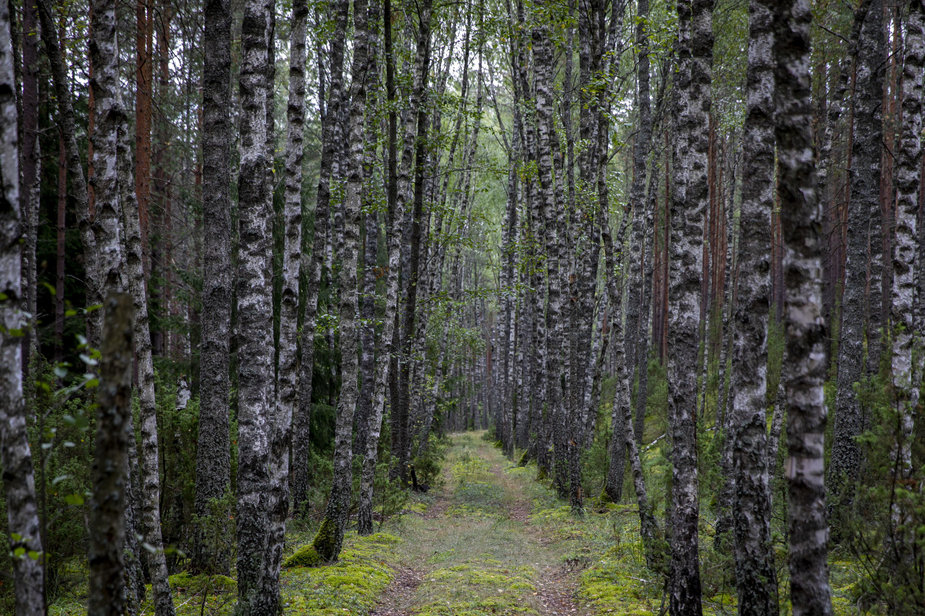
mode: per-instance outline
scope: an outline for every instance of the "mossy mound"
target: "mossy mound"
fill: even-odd
[[[309,544],[300,548],[293,554],[284,560],[282,566],[284,569],[300,567],[316,567],[321,565],[325,562],[319,554],[313,545]]]
[[[202,592],[215,593],[219,594],[236,592],[236,581],[232,578],[224,575],[216,574],[212,575],[206,574],[192,575],[187,572],[182,572],[169,577],[169,583],[172,589],[178,592],[194,594],[198,594]]]
[[[353,533],[349,533],[345,538],[345,547],[336,563],[327,564],[322,561],[309,568],[297,565],[284,574],[286,614],[310,614],[318,616],[340,616],[347,613],[359,615],[366,614],[374,607],[379,596],[393,578],[393,571],[386,562],[392,557],[392,546],[401,540],[387,533],[378,533],[365,537],[358,537]],[[315,548],[309,544],[296,552],[287,562],[302,553]]]

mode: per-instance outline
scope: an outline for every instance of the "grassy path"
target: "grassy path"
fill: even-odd
[[[405,517],[400,529],[403,540],[396,550],[398,558],[397,574],[372,613],[377,616],[436,615],[527,614],[556,615],[586,614],[574,599],[577,581],[568,561],[568,545],[558,541],[544,526],[531,523],[530,516],[533,508],[532,475],[512,466],[497,449],[476,434],[455,435],[445,463],[440,484],[423,516]]]

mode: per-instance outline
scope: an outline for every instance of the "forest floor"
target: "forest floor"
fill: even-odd
[[[325,616],[481,616],[494,615],[573,616],[667,614],[663,577],[647,569],[638,532],[638,513],[634,505],[601,504],[588,497],[585,516],[576,518],[545,481],[538,481],[536,465],[520,466],[507,459],[482,431],[451,435],[439,478],[426,494],[414,493],[401,514],[390,517],[368,538],[348,530],[340,560],[327,566],[299,566],[298,554],[313,542],[314,528],[293,529],[287,537],[286,557],[281,579],[285,615]],[[171,576],[178,616],[232,615],[236,598],[235,580],[224,576],[200,577],[182,573]],[[705,615],[736,613],[730,553],[712,550],[711,523],[706,519],[701,539],[701,572]],[[832,561],[832,582],[836,614],[856,614],[848,599],[857,576],[851,563]],[[77,593],[50,606],[50,616],[85,614],[85,597]],[[780,597],[787,598],[785,558],[779,553]],[[149,591],[143,614],[153,614]],[[782,614],[790,613],[787,600],[781,601]]]

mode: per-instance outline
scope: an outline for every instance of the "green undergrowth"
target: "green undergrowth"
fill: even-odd
[[[377,533],[364,538],[348,532],[340,559],[334,564],[318,566],[300,566],[298,556],[305,553],[305,549],[300,549],[287,559],[288,568],[283,573],[282,580],[285,614],[311,614],[319,616],[350,614],[367,614],[375,605],[378,597],[394,577],[394,569],[389,563],[394,560],[393,549],[401,540],[396,536],[385,533]]]

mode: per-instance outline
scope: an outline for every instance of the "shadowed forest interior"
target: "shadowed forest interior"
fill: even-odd
[[[925,615],[925,220],[925,161],[922,156],[925,0],[7,0],[0,5],[0,455],[3,491],[0,524],[9,556],[0,563],[0,614],[34,615],[315,615],[440,616],[608,614]]]

